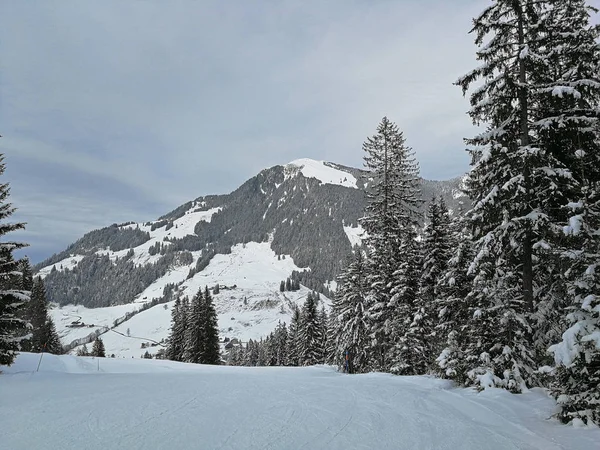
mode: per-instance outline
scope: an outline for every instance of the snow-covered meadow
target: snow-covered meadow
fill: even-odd
[[[69,450],[74,449],[188,449],[419,449],[478,450],[482,449],[589,450],[598,448],[600,429],[578,429],[560,424],[551,417],[555,402],[539,389],[518,395],[492,388],[478,394],[471,390],[453,388],[447,381],[425,377],[401,377],[383,374],[344,375],[327,366],[298,368],[280,367],[252,368],[196,365],[159,360],[119,359],[44,355],[39,372],[35,372],[41,355],[24,353],[0,375],[0,401],[1,448],[13,450],[53,449]]]

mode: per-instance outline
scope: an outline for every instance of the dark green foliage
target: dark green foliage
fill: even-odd
[[[183,353],[183,360],[186,362],[208,364],[220,364],[220,351],[218,337],[218,329],[217,316],[208,287],[205,287],[204,293],[201,288],[191,301],[187,318],[187,327],[185,331],[185,349]],[[172,337],[173,343],[176,335]],[[172,332],[177,330],[176,326]]]
[[[338,289],[334,298],[332,307],[330,327],[328,332],[332,343],[331,358],[333,363],[339,367],[343,367],[345,351],[349,351],[353,358],[354,371],[358,373],[367,372],[370,367],[369,336],[370,324],[367,314],[366,298],[368,291],[367,278],[367,269],[362,250],[356,250],[354,260],[340,277],[338,281]]]
[[[203,299],[204,301],[204,329],[205,349],[202,362],[206,364],[211,364],[215,365],[220,364],[221,358],[220,353],[217,315],[208,287],[205,287]]]
[[[300,337],[300,328],[301,316],[298,307],[293,308],[290,324],[288,331],[288,340],[287,347],[288,353],[287,364],[291,366],[296,366],[300,365],[301,358]]]
[[[396,318],[398,309],[401,305],[393,296],[398,294],[397,272],[401,265],[414,264],[415,260],[409,262],[406,255],[399,252],[405,234],[411,232],[418,222],[421,201],[419,187],[418,166],[413,151],[406,145],[404,137],[396,125],[384,117],[378,126],[376,134],[368,138],[363,145],[365,164],[368,170],[368,177],[372,180],[367,191],[367,203],[361,223],[367,234],[368,264],[369,306],[372,361],[379,370],[389,370],[392,364],[390,351],[393,345],[391,338],[392,333],[401,334],[399,330],[394,331],[392,325],[400,323]]]
[[[322,363],[324,359],[324,329],[321,316],[319,314],[317,306],[317,299],[316,294],[309,293],[303,307],[300,317],[297,338],[297,348],[300,365],[312,365]]]
[[[34,352],[47,352],[55,354],[62,354],[63,350],[53,322],[48,313],[48,304],[45,291],[44,283],[39,276],[34,282],[32,290],[31,297],[27,310],[28,320],[31,325],[31,337],[29,345],[29,351]]]
[[[175,361],[183,361],[186,342],[186,333],[188,318],[189,303],[187,297],[182,298],[184,299],[176,298],[172,311],[171,326],[171,332],[168,340],[168,344],[165,356],[167,359]]]
[[[105,349],[104,344],[99,335],[94,342],[91,354],[91,356],[100,357],[105,357]]]
[[[25,284],[29,282],[27,276],[19,272],[18,263],[14,260],[12,252],[25,246],[24,244],[3,240],[0,244],[0,365],[10,365],[17,354],[19,340],[27,323],[22,317],[22,312],[30,297],[30,291],[23,289],[25,276]],[[16,209],[8,201],[10,189],[8,183],[1,183],[0,188],[0,236],[4,236],[13,231],[25,228],[23,223],[8,223],[7,220]],[[5,169],[4,156],[0,153],[0,176],[4,174]]]
[[[47,275],[45,282],[48,299],[61,305],[70,304],[82,304],[89,307],[103,307],[113,305],[129,303],[148,286],[158,278],[164,275],[174,261],[175,255],[171,253],[164,256],[154,264],[149,264],[142,266],[137,266],[130,259],[122,258],[115,262],[111,261],[107,255],[90,255],[83,258],[75,268],[58,271],[54,271]]]

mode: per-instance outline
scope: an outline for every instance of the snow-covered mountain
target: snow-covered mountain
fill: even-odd
[[[363,174],[361,170],[321,161],[302,159],[265,169],[230,194],[200,197],[151,222],[118,224],[88,233],[61,253],[53,256],[38,266],[38,273],[44,277],[49,299],[62,306],[52,313],[64,344],[84,338],[97,330],[103,331],[108,354],[139,356],[141,342],[159,341],[168,335],[172,305],[175,298],[184,295],[192,297],[200,287],[220,285],[219,292],[214,295],[222,338],[257,339],[271,331],[279,320],[289,322],[292,306],[302,303],[310,289],[321,291],[323,306],[329,307],[328,295],[353,246],[360,244],[362,233],[358,220],[362,216],[365,203]],[[455,208],[461,198],[460,178],[443,182],[422,180],[423,196],[425,201],[435,195],[444,197],[450,208]],[[280,292],[279,285],[293,274],[301,281],[301,290]]]

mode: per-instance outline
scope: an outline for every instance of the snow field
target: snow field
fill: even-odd
[[[295,160],[285,166],[294,166],[299,168],[305,178],[315,178],[324,184],[333,184],[353,188],[357,188],[357,180],[352,174],[332,167],[326,166],[323,161],[318,161],[311,159],[304,158]]]
[[[24,353],[0,377],[0,418],[3,448],[14,450],[44,448],[105,450],[124,449],[204,448],[209,449],[397,449],[498,450],[502,449],[543,450],[589,450],[598,448],[600,430],[569,427],[547,418],[553,413],[554,402],[540,388],[518,396],[493,388],[478,394],[471,390],[453,388],[447,381],[425,377],[397,377],[385,374],[345,375],[325,366],[298,368],[270,367],[251,368],[197,365],[156,360],[88,358],[44,355],[39,373],[35,371],[40,355]]]

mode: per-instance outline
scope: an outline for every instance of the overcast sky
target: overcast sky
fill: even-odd
[[[488,0],[316,1],[32,1],[0,0],[0,135],[0,151],[5,154],[7,169],[3,182],[11,182],[11,200],[18,209],[16,218],[28,222],[27,231],[11,236],[32,244],[25,252],[36,262],[61,250],[88,231],[117,222],[151,220],[200,195],[228,193],[264,168],[305,157],[362,167],[362,143],[384,115],[396,122],[417,154],[425,179],[448,179],[468,171],[468,161],[461,138],[474,134],[467,114],[468,102],[452,82],[475,65],[475,48],[469,31],[472,17],[488,5]]]

